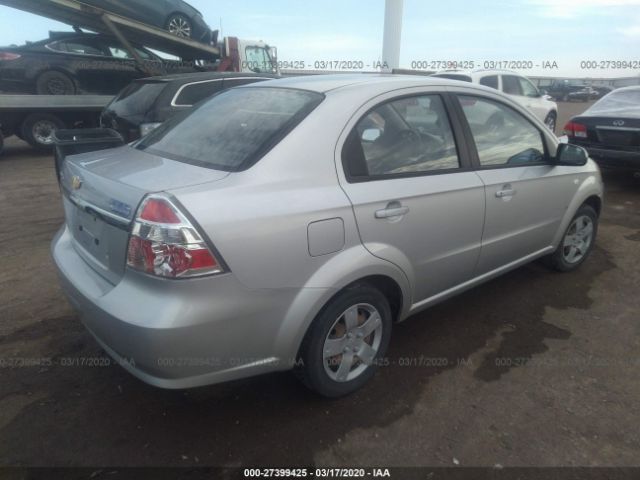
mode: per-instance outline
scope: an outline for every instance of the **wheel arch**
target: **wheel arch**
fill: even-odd
[[[602,206],[603,185],[599,174],[594,172],[582,182],[566,211],[554,238],[552,245],[557,248],[566,230],[575,214],[582,205],[587,204],[593,207],[599,216]]]
[[[38,82],[41,76],[45,74],[50,72],[54,72],[62,74],[68,77],[73,84],[77,94],[80,90],[80,86],[75,74],[75,73],[61,65],[54,65],[52,66],[47,66],[46,68],[42,68],[34,72],[33,77],[33,85],[36,90],[38,87]]]
[[[324,265],[308,283],[306,288],[301,289],[289,307],[275,340],[275,351],[278,357],[286,361],[297,358],[300,347],[311,324],[337,294],[360,283],[366,283],[380,290],[388,299],[391,307],[394,321],[402,320],[407,315],[411,305],[411,297],[408,279],[402,270],[392,263],[373,256],[363,246],[357,246],[343,252]],[[318,284],[327,285],[319,289]]]

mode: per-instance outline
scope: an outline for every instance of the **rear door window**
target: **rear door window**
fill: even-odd
[[[497,90],[499,87],[498,76],[496,75],[489,75],[491,76],[487,76],[480,79],[480,84]]]
[[[315,92],[282,88],[269,88],[251,87],[227,90],[200,104],[194,109],[178,114],[151,133],[137,144],[136,148],[164,157],[183,162],[224,171],[240,171],[249,168],[276,145],[312,111],[324,99],[324,95]]]
[[[421,174],[432,171],[456,169],[460,167],[454,136],[443,102],[439,95],[424,95],[413,97],[407,97],[385,103],[373,109],[360,120],[348,138],[343,151],[343,161],[347,170],[348,177],[381,177],[399,174]]]

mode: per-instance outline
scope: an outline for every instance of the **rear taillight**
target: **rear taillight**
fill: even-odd
[[[18,54],[7,52],[0,52],[0,61],[5,61],[16,60],[22,57]]]
[[[565,126],[563,134],[571,137],[582,138],[587,138],[587,126],[574,122],[569,121]]]
[[[145,198],[138,211],[129,241],[127,257],[127,266],[154,276],[170,278],[184,278],[215,274],[225,272],[223,267],[192,223],[186,218],[168,197],[153,194]]]

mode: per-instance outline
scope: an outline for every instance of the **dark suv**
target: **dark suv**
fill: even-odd
[[[225,89],[278,77],[273,75],[263,74],[229,73],[204,72],[191,74],[171,75],[141,79],[133,82],[116,96],[103,112],[100,119],[101,127],[114,129],[120,133],[126,142],[137,140],[176,114],[188,110],[197,103]]]

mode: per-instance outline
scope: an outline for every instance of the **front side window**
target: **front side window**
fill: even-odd
[[[460,95],[459,99],[472,134],[477,150],[481,166],[485,167],[506,166],[513,166],[540,163],[546,160],[543,138],[540,131],[522,115],[509,107],[494,101],[477,97]]]
[[[460,164],[450,123],[443,103],[439,95],[423,95],[425,96],[407,97],[385,103],[373,109],[360,120],[349,135],[343,151],[343,161],[350,177],[377,177],[397,174],[418,173],[459,168]]]
[[[522,96],[523,94],[518,77],[511,75],[502,75],[503,92],[507,94]]]
[[[236,89],[226,90],[192,109],[175,116],[140,141],[135,148],[178,161],[225,171],[240,171],[248,168],[261,158],[294,128],[324,99],[324,95],[315,92],[282,88],[245,87]]]
[[[520,77],[518,78],[520,85],[521,89],[524,96],[534,98],[539,97],[539,93],[537,89],[529,80],[525,78]]]

